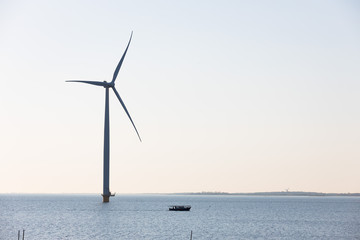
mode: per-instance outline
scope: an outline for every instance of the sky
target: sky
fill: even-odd
[[[360,93],[360,5],[358,1],[284,1],[189,1],[69,1],[16,1],[0,0],[0,193],[102,193],[102,181],[104,109],[105,92],[103,88],[84,84],[66,83],[66,79],[110,80],[133,30],[133,38],[115,84],[126,105],[143,140],[139,141],[130,122],[114,94],[110,94],[110,190],[119,193],[161,193],[214,191],[231,192],[290,191],[339,192],[360,192]]]

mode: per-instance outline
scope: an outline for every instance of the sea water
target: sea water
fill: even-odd
[[[314,239],[360,239],[360,197],[304,197],[224,196],[166,195],[119,195],[111,198],[109,203],[102,203],[101,195],[23,195],[1,194],[0,199],[0,240],[18,239],[18,230],[25,230],[25,240],[58,239],[162,239],[189,239],[192,231],[192,239],[289,239],[293,240]],[[191,212],[180,212],[168,211],[168,205],[192,205]]]

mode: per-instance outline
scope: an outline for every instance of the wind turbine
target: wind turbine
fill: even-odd
[[[68,80],[65,82],[77,82],[89,84],[97,86],[105,87],[105,110],[104,133],[104,144],[103,167],[103,202],[109,202],[109,197],[115,195],[110,192],[109,185],[109,166],[110,154],[109,156],[110,151],[109,120],[109,89],[111,88],[114,92],[117,97],[130,120],[141,142],[140,136],[132,119],[124,103],[115,87],[115,81],[119,72],[131,41],[133,32],[131,32],[130,39],[124,52],[116,68],[111,82],[101,81],[74,80]]]

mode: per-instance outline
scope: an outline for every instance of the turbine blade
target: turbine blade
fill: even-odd
[[[77,80],[68,80],[65,82],[77,82],[89,84],[99,86],[106,86],[106,83],[104,82],[97,81],[93,81]]]
[[[128,49],[129,45],[131,41],[133,32],[131,32],[130,40],[129,41],[125,51],[123,54],[123,55],[118,64],[113,75],[113,78],[111,82],[114,83],[117,77],[117,76],[122,64]]]
[[[119,100],[122,106],[130,120],[137,134],[140,141],[140,142],[142,141],[137,129],[127,109],[119,94],[115,88],[116,87],[112,87],[113,90],[115,94]]]

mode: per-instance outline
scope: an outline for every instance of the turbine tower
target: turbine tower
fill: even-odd
[[[104,82],[98,81],[76,80],[68,80],[65,82],[77,82],[89,84],[97,86],[105,87],[105,110],[104,133],[104,144],[103,167],[103,202],[109,202],[109,197],[115,195],[110,192],[109,183],[109,171],[110,149],[110,139],[109,130],[110,126],[109,121],[109,88],[111,88],[114,92],[117,97],[130,120],[141,142],[140,136],[132,119],[123,101],[120,96],[115,87],[115,81],[120,69],[126,54],[132,38],[132,31],[131,36],[124,53],[117,66],[113,75],[112,81],[110,82],[102,81]]]

